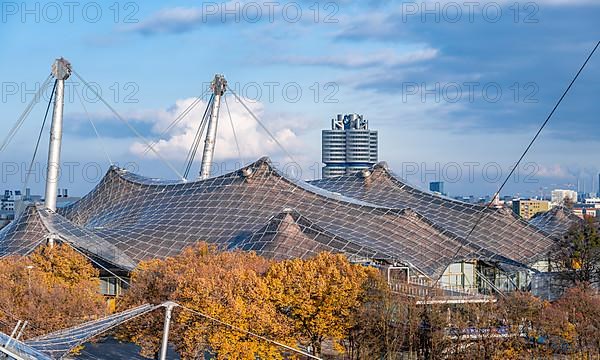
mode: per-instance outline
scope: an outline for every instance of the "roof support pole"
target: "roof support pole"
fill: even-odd
[[[8,340],[6,342],[4,346],[7,347],[11,344],[10,343],[13,339],[22,322],[21,320],[18,320],[17,324],[10,335]]]
[[[159,359],[162,360],[166,360],[167,349],[168,345],[168,341],[170,325],[172,315],[172,311],[174,307],[178,306],[178,304],[170,301],[163,304],[165,308],[165,316],[164,323],[163,334],[160,352]]]
[[[45,196],[45,207],[50,210],[55,211],[56,209],[60,161],[60,157],[62,134],[64,99],[64,81],[71,75],[71,66],[69,62],[63,58],[60,58],[55,61],[52,67],[52,75],[57,79],[54,101],[53,115],[51,129],[48,157],[46,183]]]
[[[222,74],[216,74],[211,84],[211,88],[214,94],[214,97],[211,109],[204,149],[203,152],[200,176],[199,178],[202,180],[209,178],[213,160],[217,131],[221,97],[224,93],[227,85],[227,82]]]

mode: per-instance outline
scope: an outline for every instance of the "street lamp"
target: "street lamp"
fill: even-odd
[[[30,272],[31,274],[31,269],[35,268],[34,267],[33,265],[30,265],[26,266],[26,267],[28,271],[28,288],[30,292],[31,290],[31,279]]]

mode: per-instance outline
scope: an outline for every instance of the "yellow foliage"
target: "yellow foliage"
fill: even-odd
[[[575,340],[577,335],[576,327],[573,323],[567,322],[562,330],[561,336],[568,342],[573,344]]]
[[[119,306],[126,308],[134,304],[147,302],[160,303],[170,299],[186,307],[200,312],[248,331],[292,345],[296,343],[295,339],[290,339],[288,322],[269,301],[269,291],[263,276],[269,266],[269,261],[252,253],[240,252],[217,252],[215,248],[202,243],[186,250],[176,257],[160,260],[154,260],[142,263],[132,275],[132,286]],[[243,359],[254,360],[258,357],[266,359],[282,359],[282,349],[264,341],[218,324],[190,312],[177,309],[174,316],[173,341],[182,359],[195,359],[201,356],[204,351],[210,351],[220,359]],[[121,334],[119,338],[131,340],[142,346],[143,354],[147,356],[154,356],[157,352],[161,332],[162,314],[156,314],[138,320],[143,323],[142,330],[135,322],[126,326],[126,330]]]
[[[345,338],[348,328],[352,325],[353,313],[360,307],[366,279],[375,272],[364,267],[350,264],[344,256],[324,253],[312,259],[274,262],[248,252],[220,252],[205,243],[201,243],[172,258],[143,262],[132,275],[132,286],[118,306],[124,308],[147,302],[158,304],[168,300],[174,301],[185,307],[245,330],[290,346],[297,346],[299,342],[311,343],[316,354],[324,338],[338,340]],[[246,360],[291,358],[289,352],[273,344],[215,322],[183,309],[175,309],[171,340],[182,359],[196,359],[202,357],[205,351],[210,352],[218,359]],[[133,341],[142,347],[143,355],[151,357],[156,355],[162,332],[163,314],[159,312],[127,323],[119,335],[120,339]]]
[[[283,261],[272,265],[267,275],[267,280],[270,290],[271,300],[280,312],[292,320],[295,331],[303,337],[311,346],[315,354],[320,354],[322,341],[327,338],[335,340],[340,340],[344,338],[352,324],[352,315],[360,308],[362,295],[364,290],[363,283],[368,279],[368,269],[362,266],[351,264],[344,256],[339,254],[322,253],[312,259],[306,260],[296,259]]]
[[[106,314],[106,305],[102,297],[98,292],[99,286],[98,271],[81,255],[66,245],[56,245],[51,248],[46,246],[38,248],[35,252],[26,257],[16,256],[7,257],[0,260],[0,315],[1,331],[9,332],[17,320],[28,320],[30,324],[25,330],[25,337],[33,337],[78,324]]]
[[[502,351],[500,351],[494,355],[493,360],[517,360],[522,359],[524,354],[519,350],[511,348],[509,348]]]
[[[68,245],[60,244],[52,247],[48,246],[38,247],[29,257],[33,265],[45,275],[46,282],[57,283],[66,285],[70,287],[76,286],[80,286],[82,282],[92,282],[99,286],[99,271],[91,265],[87,259]]]

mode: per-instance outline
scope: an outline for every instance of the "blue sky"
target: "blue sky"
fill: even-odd
[[[232,88],[240,94],[302,168],[301,178],[314,178],[320,165],[320,132],[337,113],[361,113],[370,120],[370,126],[380,132],[380,157],[397,173],[422,186],[429,181],[444,179],[449,194],[489,194],[494,192],[600,36],[600,2],[588,0],[542,0],[535,2],[370,1],[222,2],[175,1],[43,3],[2,1],[0,24],[2,97],[0,134],[6,134],[45,77],[54,58],[63,56],[70,60],[77,72],[100,89],[103,96],[148,139],[157,140],[167,125],[201,93],[216,72],[225,74]],[[517,179],[510,182],[505,192],[533,196],[557,187],[597,189],[598,157],[600,135],[598,95],[600,91],[600,54],[596,54],[526,159]],[[61,179],[61,185],[81,195],[92,187],[109,165],[105,151],[113,161],[149,176],[172,178],[176,176],[152,154],[144,154],[143,144],[73,77],[68,85],[62,161],[69,163],[72,174]],[[284,169],[290,160],[231,96],[227,99],[245,163],[267,154]],[[20,177],[10,165],[16,163],[21,174],[30,158],[43,117],[44,105],[39,103],[2,157],[4,187],[19,187]],[[176,168],[181,169],[205,103],[201,103],[180,125],[162,137],[157,148]],[[239,160],[228,117],[222,113],[216,159],[227,171]],[[47,130],[37,157],[43,167],[47,150]],[[86,109],[103,138],[99,142],[90,126]],[[41,192],[41,178],[35,175],[29,183]],[[85,110],[75,93],[83,98]]]

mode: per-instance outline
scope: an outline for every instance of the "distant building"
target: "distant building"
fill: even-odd
[[[5,190],[3,195],[0,198],[0,228],[5,226],[12,221],[15,217],[15,207],[22,198],[21,194],[21,190]]]
[[[446,193],[444,191],[444,182],[440,181],[436,182],[430,182],[429,185],[429,190],[432,192],[437,193],[442,195],[446,195]]]
[[[0,210],[3,211],[14,211],[15,199],[15,197],[20,198],[22,192],[18,190],[14,191],[10,190],[5,190],[4,194],[0,199]]]
[[[504,206],[505,202],[502,200],[500,198],[499,194],[496,194],[492,200],[490,204],[490,206],[497,208],[501,208]]]
[[[584,203],[587,205],[596,205],[596,207],[600,207],[600,197],[595,197],[591,198],[586,198]]]
[[[461,195],[459,196],[455,196],[454,199],[464,202],[469,203],[474,203],[475,201],[475,199],[473,195],[465,196],[466,195]]]
[[[574,206],[572,210],[574,214],[583,219],[583,218],[590,217],[594,218],[600,215],[600,211],[599,210],[598,205],[592,204],[579,204],[575,206]]]
[[[565,199],[569,199],[572,203],[576,203],[578,198],[578,195],[576,191],[570,190],[558,189],[556,189],[551,191],[551,201],[553,205],[563,205],[565,201]]]
[[[57,202],[57,208],[60,208],[65,207],[81,199],[80,198],[80,197],[69,196],[68,189],[64,188],[65,189],[58,189]]]
[[[528,220],[536,214],[542,212],[550,210],[551,206],[550,202],[543,200],[520,199],[516,199],[512,201],[512,206],[514,213],[527,220]]]
[[[325,165],[323,168],[323,178],[327,178],[355,173],[361,170],[366,169],[377,163],[378,157],[378,136],[377,131],[369,130],[368,125],[368,121],[361,115],[354,114],[346,115],[338,114],[336,118],[332,120],[331,130],[322,130],[322,161]]]
[[[15,196],[14,201],[13,212],[17,218],[23,210],[25,210],[28,205],[38,203],[44,200],[41,195],[32,195],[30,189],[26,188],[24,196]],[[69,195],[68,189],[64,188],[65,189],[58,189],[57,198],[57,207],[60,208],[71,204],[76,201],[80,199],[80,197],[73,197]],[[14,192],[17,193],[21,194],[20,190]]]
[[[15,199],[14,209],[15,217],[18,217],[25,208],[30,204],[36,203],[42,201],[42,196],[38,195],[32,195],[30,187],[25,189],[25,194]]]

